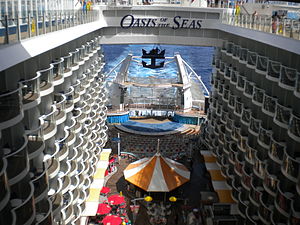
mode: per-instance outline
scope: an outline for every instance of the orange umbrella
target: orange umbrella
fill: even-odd
[[[105,217],[102,221],[103,224],[106,225],[120,225],[122,223],[122,219],[118,216],[113,215],[109,215]]]

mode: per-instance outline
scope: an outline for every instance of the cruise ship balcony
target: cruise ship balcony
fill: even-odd
[[[258,179],[252,179],[252,181],[250,177],[250,181],[249,182],[251,186],[249,188],[250,193],[249,195],[249,199],[252,203],[254,205],[257,207],[259,207],[260,203],[260,199],[262,195],[264,190],[262,186],[262,182]]]
[[[54,65],[50,64],[50,67],[46,69],[38,71],[37,74],[39,76],[40,80],[40,94],[41,96],[45,96],[48,95],[54,91],[53,78],[54,77],[53,72],[53,66]]]
[[[77,94],[72,86],[67,90],[67,91],[62,94],[64,94],[66,98],[65,107],[65,113],[67,113],[71,112],[74,108],[74,103],[76,102],[75,100],[76,94]]]
[[[51,63],[53,66],[53,85],[56,86],[57,86],[63,83],[64,81],[64,59],[62,58],[60,58],[55,60]]]
[[[273,97],[270,96],[265,93],[264,94],[263,105],[262,110],[265,114],[271,117],[274,117],[276,108],[277,100],[277,98]]]
[[[246,216],[247,218],[245,222],[245,225],[261,225],[261,222],[258,216],[258,212],[257,207],[253,206],[250,201],[250,203],[246,210]]]
[[[237,80],[236,89],[241,91],[244,92],[245,88],[245,81],[246,79],[244,75],[239,74],[237,77]]]
[[[44,140],[47,140],[54,136],[56,134],[57,130],[55,115],[56,109],[55,105],[52,105],[51,108],[51,112],[46,115],[43,115],[42,118],[44,122],[43,124],[43,128]]]
[[[275,205],[278,211],[287,218],[289,218],[291,210],[291,206],[293,201],[295,197],[294,191],[295,189],[294,184],[292,184],[292,182],[285,181],[287,182],[281,181],[277,183],[277,192],[275,200]]]
[[[55,158],[54,157],[50,157],[50,158],[46,160],[46,162],[48,167],[47,171],[48,169],[48,175],[50,179],[55,177],[58,173],[60,169],[60,165],[59,161]]]
[[[59,150],[57,155],[57,159],[60,161],[64,160],[68,155],[69,153],[69,149],[68,145],[69,146],[67,142],[67,137],[69,136],[69,132],[65,130],[65,137],[61,140],[60,140],[55,143],[59,146]]]
[[[263,103],[264,97],[264,90],[260,88],[259,88],[256,86],[254,86],[253,96],[252,99],[252,103],[254,103],[256,105],[261,107]]]
[[[256,150],[254,148],[250,147],[250,146],[247,142],[246,145],[245,159],[249,164],[254,165],[254,161],[255,163],[254,159],[256,152]]]
[[[69,176],[64,176],[62,179],[63,186],[62,187],[62,191],[61,189],[62,194],[63,194],[67,193],[69,189],[71,184],[71,180]]]
[[[271,141],[271,137],[273,133],[271,129],[270,130],[264,129],[261,125],[259,129],[259,134],[257,140],[258,144],[264,148],[266,149],[270,149]]]
[[[242,191],[241,184],[239,183],[239,179],[233,179],[232,184],[232,189],[231,196],[235,202],[238,202],[240,192]]]
[[[234,114],[239,117],[241,117],[242,114],[243,104],[240,97],[236,97],[235,103]]]
[[[240,192],[238,198],[238,211],[241,217],[243,217],[245,220],[246,216],[246,210],[249,204],[249,201],[247,200],[244,201],[242,196],[243,194],[243,192]]]
[[[238,60],[240,56],[240,54],[241,46],[239,45],[234,45],[233,48],[232,53],[232,57],[234,60]]]
[[[258,212],[259,219],[265,224],[268,225],[270,224],[271,216],[272,212],[274,208],[274,206],[270,201],[267,194],[264,193],[260,195],[260,202]]]
[[[42,119],[39,119],[39,127],[35,130],[27,130],[26,132],[28,136],[28,141],[27,148],[29,160],[30,160],[40,155],[40,153],[42,153],[45,148],[45,144],[43,134],[43,125],[42,127],[43,122]]]
[[[240,119],[241,123],[242,123],[247,126],[250,124],[251,114],[251,109],[248,108],[244,106],[242,109],[241,116],[241,121]]]
[[[46,197],[48,192],[48,183],[47,170],[43,170],[41,173],[31,174],[34,176],[31,178],[33,185],[34,183],[34,193],[35,203],[39,202],[40,201]]]
[[[281,213],[283,212],[279,211],[275,206],[271,215],[271,223],[272,225],[275,224],[288,224],[288,222],[289,218],[288,218]]]
[[[263,56],[259,55],[258,54],[257,59],[256,67],[255,69],[256,73],[260,74],[265,75],[267,74],[268,64],[268,57]]]
[[[225,127],[228,132],[232,132],[232,131],[234,120],[231,118],[229,117],[232,117],[231,114],[228,114],[228,119],[227,120],[226,127]]]
[[[34,204],[33,198],[34,190],[33,184],[30,181],[29,183],[23,182],[21,187],[17,187],[15,188],[20,188],[21,191],[19,191],[15,190],[17,194],[17,197],[9,200],[13,209],[11,210],[15,213],[16,217],[16,224],[29,225],[30,225],[34,222],[36,214],[35,215],[35,210],[33,206]]]
[[[0,161],[0,191],[1,189],[0,196],[0,214],[4,213],[4,208],[8,206],[8,204],[10,197],[10,191],[8,185],[7,177],[6,173],[7,165],[7,160],[4,158],[3,157]]]
[[[252,191],[251,182],[251,177],[252,175],[251,170],[249,166],[245,166],[248,164],[244,164],[244,166],[242,168],[242,174],[241,183],[244,189],[246,189],[248,191]]]
[[[237,83],[238,75],[238,71],[232,70],[230,79],[230,83],[233,85],[236,85]]]
[[[226,85],[223,92],[223,97],[222,98],[224,102],[228,102],[229,101],[229,97],[230,93],[229,86]]]
[[[259,131],[261,124],[261,120],[254,118],[251,114],[250,122],[250,126],[249,124],[248,130],[251,134],[257,137],[258,137],[259,133]]]
[[[243,175],[244,177],[243,173],[243,171],[244,173],[243,168],[245,164],[243,158],[244,157],[240,154],[236,153],[235,155],[234,164],[235,167],[234,168],[235,173],[240,177],[242,178]]]
[[[27,174],[29,170],[29,161],[27,151],[28,140],[26,136],[24,134],[23,143],[19,146],[15,146],[15,149],[3,148],[2,150],[7,161],[7,170],[6,170],[8,181],[10,185],[10,186],[15,184],[22,180]]]
[[[54,97],[54,102],[56,109],[55,115],[56,125],[58,125],[62,123],[66,120],[66,114],[65,110],[66,100],[66,96],[62,94],[55,94]]]
[[[79,80],[75,80],[77,81],[73,84],[74,91],[73,102],[76,103],[80,101],[80,85],[81,85]]]
[[[50,179],[49,182],[49,187],[48,196],[51,196],[52,199],[55,198],[56,195],[60,194],[61,191],[63,186],[61,178],[57,177],[53,179]]]
[[[0,118],[0,130],[2,130],[14,125],[18,123],[23,119],[22,100],[22,95],[21,88],[16,89],[16,90],[4,93],[2,92],[0,95],[0,103],[1,101],[0,108],[0,113],[1,111]]]
[[[45,225],[52,224],[52,211],[51,202],[48,198],[47,200],[44,200],[36,204],[36,224],[39,225]]]
[[[279,86],[285,89],[290,91],[294,91],[295,89],[297,77],[297,70],[293,68],[288,67],[281,65],[280,74],[279,82]]]
[[[260,155],[263,153],[257,152],[256,152],[254,160],[254,165],[253,170],[256,175],[261,179],[263,180],[265,175],[265,160],[262,160],[263,157]]]
[[[65,216],[63,217],[66,224],[71,223],[74,217],[73,208],[73,206],[68,206],[67,208],[66,206],[64,213],[65,211]]]
[[[296,155],[291,156],[289,152],[290,151],[285,151],[284,154],[283,159],[283,163],[281,166],[281,171],[287,178],[296,183],[297,183],[298,178],[299,176],[300,162],[300,158],[295,156]]]
[[[300,222],[300,202],[296,200],[295,199],[292,203],[292,207],[291,205],[292,210],[291,217],[290,215],[289,221],[289,225],[298,225]]]
[[[74,50],[76,51],[70,52],[72,54],[71,61],[71,68],[73,75],[76,74],[77,71],[79,70],[79,49]],[[71,76],[73,77],[72,79],[72,83],[74,83],[74,82],[77,78],[77,76],[75,75],[76,76]]]
[[[292,116],[292,109],[288,107],[282,105],[277,102],[276,104],[275,115],[273,119],[274,123],[283,128],[288,129],[291,116]]]
[[[266,78],[271,81],[276,82],[278,82],[280,77],[280,75],[281,63],[276,61],[270,60],[269,58],[268,63],[268,68]]]
[[[291,117],[289,123],[288,134],[291,138],[299,143],[300,141],[300,117],[296,116],[293,112],[291,115]]]
[[[253,52],[248,50],[247,59],[247,63],[246,65],[248,68],[255,69],[257,61],[258,55],[256,52]]]
[[[30,109],[36,106],[41,103],[40,86],[40,75],[38,74],[37,73],[36,77],[22,81],[20,81],[20,85],[22,92],[22,99],[23,109],[26,110]]]
[[[274,197],[276,196],[277,186],[279,179],[278,180],[277,176],[279,173],[279,172],[277,168],[272,170],[272,168],[270,164],[268,166],[267,164],[265,171],[265,175],[263,183],[264,188],[268,193],[270,195]]]
[[[248,49],[246,48],[240,48],[239,63],[244,64],[246,64],[248,59]]]
[[[72,74],[72,55],[70,52],[68,55],[61,57],[65,60],[63,61],[64,65],[64,75],[63,73],[64,78],[70,77]]]
[[[52,208],[53,216],[55,217],[60,214],[61,208],[63,204],[63,198],[61,194],[59,193],[55,195],[56,196],[51,197],[52,203]]]
[[[231,56],[232,56],[234,47],[234,43],[232,42],[228,42],[226,45],[226,53],[225,51],[226,55]]]
[[[232,109],[233,111],[235,107],[236,96],[232,93],[230,93],[229,98],[228,107]]]
[[[251,82],[247,80],[245,81],[245,85],[244,94],[243,92],[244,96],[245,96],[251,99],[253,98],[253,95],[255,83]]]
[[[296,82],[294,93],[294,94],[296,97],[300,98],[300,72],[297,72],[297,76],[295,77],[297,77]]]

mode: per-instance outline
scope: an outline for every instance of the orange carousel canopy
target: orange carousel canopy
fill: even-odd
[[[127,167],[124,171],[124,175],[126,180],[135,185],[148,192],[168,192],[176,188],[189,181],[190,177],[190,173],[188,169],[183,165],[175,161],[168,158],[162,157],[160,153],[156,153],[153,157],[149,158],[144,158],[130,164]]]

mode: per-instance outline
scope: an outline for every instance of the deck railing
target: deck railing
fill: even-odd
[[[71,27],[96,21],[99,19],[99,11],[97,10],[87,11],[85,12],[81,10],[71,10],[67,11],[51,11],[47,13],[38,14],[34,11],[30,13],[25,17],[21,17],[20,13],[16,13],[16,16],[4,15],[0,18],[0,44],[8,44],[17,42],[24,39],[48,33],[56,31],[65,29]]]

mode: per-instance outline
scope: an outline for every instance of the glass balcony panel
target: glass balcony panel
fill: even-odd
[[[224,72],[225,78],[230,79],[232,67],[227,65],[225,67],[225,74]]]
[[[221,61],[218,57],[215,61],[216,64],[215,65],[217,69],[220,69],[221,63]]]
[[[257,158],[257,157],[256,155],[255,161],[254,168],[259,176],[262,177],[264,177],[265,171],[265,167],[264,163]]]
[[[223,89],[224,91],[223,84],[220,84],[218,90],[219,94],[222,95],[223,95]]]
[[[229,99],[229,90],[228,89],[224,89],[223,95],[223,99],[224,101],[228,101]]]
[[[240,75],[238,75],[237,86],[237,88],[242,89],[244,89],[245,85],[245,80],[244,76]]]
[[[241,103],[239,98],[237,96],[235,103],[236,101],[235,106],[235,113],[239,115],[243,114],[242,113],[243,105],[243,103]]]
[[[267,57],[258,55],[257,60],[257,64],[256,68],[261,71],[265,72],[267,71],[268,63],[268,59]]]
[[[35,173],[33,178],[32,176],[32,181],[34,185],[34,196],[37,202],[37,200],[41,195],[42,194],[47,192],[48,190],[48,177],[45,169],[42,173]]]
[[[297,72],[297,78],[295,88],[295,96],[296,94],[299,98],[300,94],[300,72]]]
[[[55,60],[51,63],[53,66],[53,78],[54,82],[59,80],[63,78],[64,66],[64,59],[62,58]]]
[[[269,154],[274,158],[280,161],[281,162],[282,162],[284,154],[284,153],[286,150],[286,144],[281,142],[278,142],[274,140],[273,136],[271,136],[271,143],[269,151]]]
[[[279,188],[277,192],[276,198],[276,202],[281,209],[288,214],[290,213],[292,200],[294,198],[294,194],[290,192],[282,192],[283,189],[281,188]],[[278,186],[281,186],[281,183],[279,183]]]
[[[256,119],[255,118],[251,116],[250,123],[250,127],[249,127],[251,131],[252,131],[256,134],[258,135],[261,122],[260,120]]]
[[[33,198],[31,197],[25,200],[17,199],[21,201],[20,202],[17,207],[13,209],[17,216],[16,224],[32,224],[33,220],[34,222],[34,217],[35,213],[33,205],[34,205]],[[30,221],[32,222],[29,222]]]
[[[275,113],[276,104],[277,102],[277,98],[276,98],[269,96],[265,93],[264,96],[263,104],[263,108],[265,111],[270,113],[273,114]]]
[[[279,80],[280,76],[281,63],[279,62],[274,61],[270,60],[268,62],[268,67],[267,78],[271,80],[275,81]]]
[[[53,87],[53,76],[54,78],[53,71],[53,66],[54,65],[50,64],[50,68],[43,70],[38,71],[37,73],[40,77],[40,91],[44,91],[49,89]]]
[[[252,97],[254,88],[254,84],[252,82],[246,81],[245,84],[245,94],[249,96],[250,97]]]
[[[281,66],[280,75],[280,83],[285,85],[289,87],[289,89],[293,90],[296,84],[297,76],[297,70],[295,69],[283,66]]]
[[[233,109],[235,106],[235,98],[236,100],[235,95],[231,94],[230,93],[229,100],[229,104],[228,102],[229,106],[231,106]]]
[[[228,112],[227,112],[223,110],[222,109],[221,120],[225,125],[227,122]]]
[[[22,96],[20,87],[19,88],[15,90],[10,92],[4,93],[0,93],[0,128],[4,129],[8,126],[7,125],[1,124],[15,118],[20,115],[22,115],[22,100],[21,96]]]
[[[221,62],[220,65],[220,72],[224,73],[225,72],[225,68],[226,64],[223,62]]]
[[[296,139],[299,143],[300,141],[300,118],[298,117],[293,114],[292,114],[289,125],[289,133],[291,133],[292,134],[294,139]]]
[[[258,140],[265,146],[268,148],[269,148],[271,142],[271,138],[272,132],[271,130],[267,130],[262,127],[260,127],[259,132]]]
[[[77,49],[73,52],[71,52],[72,56],[71,61],[71,66],[73,67],[77,65],[79,61],[79,49]]]
[[[214,82],[214,87],[217,91],[218,89],[218,87],[220,80],[216,79]]]
[[[64,117],[65,113],[66,96],[65,96],[61,94],[59,95],[60,94],[55,94],[54,96],[54,100],[56,108],[55,117],[56,117],[56,121],[57,121]]]
[[[245,156],[249,163],[250,162],[252,164],[254,164],[255,150],[246,143],[246,154]]]
[[[288,128],[288,125],[291,117],[292,109],[279,104],[277,101],[275,112],[275,116],[274,120],[276,123],[276,121],[280,123],[283,127]]]
[[[283,163],[281,169],[295,182],[297,182],[298,174],[299,176],[300,161],[299,159],[295,159],[292,157],[288,155],[288,151],[285,151],[284,157],[283,159]]]
[[[231,73],[231,83],[235,84],[236,83],[237,83],[238,72],[234,70],[232,70]]]
[[[23,81],[20,81],[22,89],[22,102],[24,106],[27,104],[37,100],[40,96],[40,75],[37,75],[37,76],[31,79]]]
[[[242,117],[241,119],[243,120],[240,120],[246,124],[249,124],[250,122],[251,114],[251,110],[246,108],[243,108],[242,111]]]
[[[70,52],[68,55],[63,57],[64,61],[63,60],[64,66],[64,73],[67,73],[71,71],[72,59],[72,55]]]
[[[226,49],[228,54],[232,54],[233,52],[233,48],[234,44],[232,42],[228,42],[227,45]]]
[[[240,55],[240,51],[241,47],[238,45],[234,45],[233,50],[233,57],[239,57]]]
[[[248,51],[247,64],[251,66],[256,66],[257,57],[257,53],[255,52]]]
[[[227,129],[231,131],[233,126],[233,120],[228,118],[226,126]]]
[[[258,103],[258,104],[262,104],[263,103],[264,95],[264,90],[257,87],[254,87],[253,100],[254,101]]]
[[[240,53],[240,59],[239,57],[240,61],[247,61],[248,49],[244,48],[241,48]]]

